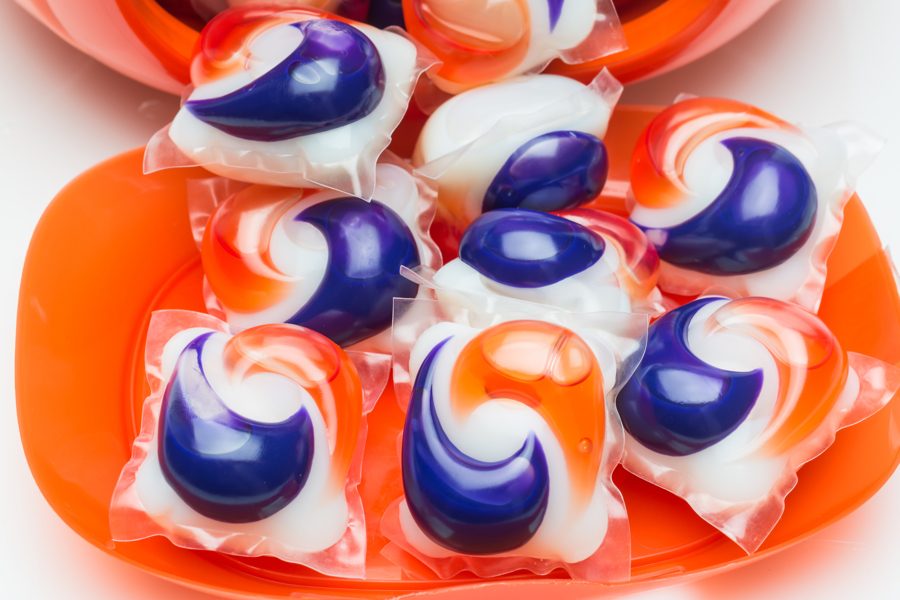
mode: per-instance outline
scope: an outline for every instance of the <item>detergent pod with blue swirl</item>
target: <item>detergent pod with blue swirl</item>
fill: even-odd
[[[758,549],[783,515],[785,499],[798,482],[798,469],[830,447],[838,430],[863,420],[884,406],[900,387],[900,369],[873,358],[846,351],[822,320],[798,305],[756,296],[731,300],[712,296],[699,298],[664,315],[650,327],[645,353],[632,378],[621,390],[615,402],[626,431],[624,466],[629,471],[685,499],[697,514],[750,553]]]
[[[452,94],[524,74],[539,72],[552,60],[560,59],[568,63],[582,63],[625,49],[626,43],[612,0],[402,0],[404,20],[409,33],[442,61],[437,69],[429,73],[429,77],[439,89]]]
[[[401,269],[437,269],[441,255],[427,233],[433,214],[433,193],[425,183],[415,177],[401,161],[387,154],[377,168],[377,184],[371,202],[330,190],[296,189],[254,185],[244,186],[223,180],[213,180],[214,186],[200,185],[191,190],[191,212],[205,276],[204,291],[209,312],[224,319],[235,333],[260,324],[286,322],[316,330],[342,346],[390,354],[393,298],[416,298],[419,294],[419,285],[401,275]]]
[[[375,165],[405,113],[417,78],[432,62],[402,32],[388,31],[310,8],[285,9],[252,7],[230,9],[218,15],[204,28],[191,69],[192,87],[172,123],[155,135],[147,147],[144,164],[146,173],[169,167],[201,165],[215,174],[251,183],[297,187],[325,187],[369,199],[374,189]]]
[[[132,457],[121,473],[111,501],[110,526],[114,541],[132,541],[160,535],[179,546],[243,556],[272,556],[335,576],[363,577],[366,547],[365,519],[358,488],[366,429],[366,415],[373,407],[387,379],[390,363],[359,353],[347,353],[320,333],[292,325],[278,324],[259,326],[232,336],[226,324],[208,315],[186,311],[158,311],[153,314],[147,335],[145,366],[151,391],[144,404],[140,433],[134,443]]]
[[[595,198],[606,183],[609,163],[603,139],[613,108],[623,88],[606,70],[587,85],[563,76],[549,75],[525,76],[467,91],[446,101],[430,116],[421,131],[413,156],[413,163],[419,173],[435,181],[438,191],[438,217],[458,235],[482,213],[501,208],[524,208],[549,212],[577,207]]]
[[[827,260],[838,238],[845,204],[853,194],[856,178],[880,149],[882,143],[858,127],[845,123],[822,127],[795,126],[746,103],[715,98],[685,98],[658,114],[644,130],[634,151],[631,168],[631,217],[656,247],[662,262],[660,288],[665,292],[683,296],[716,293],[732,296],[765,296],[799,304],[815,312],[823,292]]]
[[[640,230],[625,218],[592,208],[580,208],[552,214],[525,209],[502,208],[483,214],[468,227],[460,241],[459,258],[450,261],[432,276],[420,278],[432,287],[439,302],[449,311],[464,306],[473,311],[490,304],[501,304],[506,300],[530,302],[565,311],[578,312],[612,311],[657,314],[662,311],[662,297],[656,286],[659,264],[655,250]]]
[[[647,324],[647,315],[616,313],[573,314],[531,310],[523,302],[521,311],[492,315],[459,313],[449,320],[436,302],[419,300],[413,303],[435,303],[432,319],[417,319],[415,334],[395,338],[394,377],[396,396],[407,412],[400,447],[403,496],[390,506],[382,520],[382,531],[391,542],[382,553],[412,575],[422,563],[442,579],[467,571],[486,578],[524,569],[540,575],[561,568],[578,580],[617,581],[629,577],[630,539],[624,503],[610,476],[622,452],[622,427],[612,407],[616,391],[628,379],[642,352]]]

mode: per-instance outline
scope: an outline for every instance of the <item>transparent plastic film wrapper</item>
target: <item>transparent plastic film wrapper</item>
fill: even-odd
[[[276,321],[291,323],[320,331],[345,348],[390,354],[392,308],[393,298],[414,298],[423,294],[419,285],[401,276],[401,268],[438,269],[441,255],[428,234],[434,211],[434,195],[427,183],[414,176],[405,162],[387,153],[376,168],[377,184],[371,202],[329,190],[295,189],[243,184],[219,178],[194,181],[189,190],[190,216],[204,271],[204,294],[208,310],[228,322],[233,331]]]
[[[382,552],[412,576],[423,566],[444,579],[466,571],[487,578],[523,569],[541,575],[561,567],[577,580],[616,581],[627,579],[631,548],[623,499],[610,478],[621,454],[621,427],[610,402],[642,354],[648,317],[639,315],[550,313],[525,303],[504,303],[502,312],[477,311],[445,313],[435,301],[398,301],[394,312],[418,311],[420,318],[395,332],[395,392],[407,415],[399,446],[404,496],[389,507],[380,527],[391,543]]]
[[[655,285],[658,278],[659,262],[655,250],[638,228],[622,217],[603,211],[585,208],[551,214],[524,209],[499,209],[484,214],[470,225],[460,240],[459,257],[450,261],[434,274],[422,268],[402,270],[406,277],[432,290],[439,302],[451,310],[454,305],[467,306],[474,311],[484,305],[483,298],[506,299],[543,305],[552,310],[586,313],[608,311],[636,312],[655,316],[663,311],[663,297]]]
[[[881,141],[861,128],[846,122],[825,127],[796,126],[746,103],[716,98],[683,98],[653,118],[639,139],[632,158],[630,218],[656,247],[663,265],[659,285],[663,292],[689,297],[705,294],[770,297],[796,303],[816,312],[825,286],[827,262],[841,229],[845,206],[853,194],[857,178],[881,148]]]
[[[312,9],[283,10],[249,7],[222,12],[204,28],[191,68],[191,86],[174,121],[150,140],[145,155],[145,173],[167,168],[199,165],[219,175],[250,183],[296,187],[329,188],[369,200],[375,187],[375,165],[405,113],[419,74],[435,63],[433,57],[424,53],[400,30],[387,31]]]
[[[548,212],[575,208],[594,200],[603,191],[609,168],[609,157],[603,140],[614,108],[622,92],[622,85],[605,70],[586,85],[568,78],[554,75],[522,76],[467,91],[446,101],[425,121],[411,159],[417,172],[435,183],[438,196],[438,220],[456,239],[480,214],[502,208],[525,208]]]
[[[404,18],[408,32],[440,59],[441,65],[429,74],[430,80],[442,91],[453,94],[520,75],[541,72],[554,58],[569,63],[584,63],[622,50],[627,46],[612,0],[403,0]]]
[[[146,370],[151,392],[145,401],[140,433],[113,493],[110,511],[110,527],[114,541],[133,541],[160,534],[178,546],[242,556],[272,556],[334,576],[358,578],[365,576],[366,526],[361,498],[358,492],[366,433],[366,415],[372,410],[388,377],[389,365],[375,356],[345,352],[321,334],[289,324],[263,325],[232,335],[224,322],[198,312],[171,310],[153,313],[146,345]]]
[[[624,466],[631,472],[685,499],[697,514],[749,552],[757,550],[782,517],[785,498],[797,485],[799,468],[825,451],[834,442],[836,431],[867,418],[887,404],[900,386],[900,369],[877,359],[846,351],[824,323],[802,307],[772,299],[755,297],[731,300],[719,297],[703,297],[667,313],[650,327],[646,352],[633,377],[618,395],[617,407],[627,433]]]

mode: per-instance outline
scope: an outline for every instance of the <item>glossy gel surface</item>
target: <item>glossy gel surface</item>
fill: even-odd
[[[726,187],[704,211],[677,225],[663,229],[645,228],[649,236],[664,241],[656,246],[660,257],[668,263],[714,275],[728,275],[752,273],[776,266],[787,260],[809,239],[813,229],[818,208],[815,185],[804,166],[786,149],[766,141],[749,138],[730,138],[721,142],[733,156],[734,171]]]
[[[484,214],[471,224],[460,240],[459,258],[449,262],[433,276],[437,297],[444,307],[451,310],[465,306],[468,310],[477,312],[484,309],[484,303],[478,298],[515,299],[577,313],[610,312],[659,313],[661,296],[656,287],[659,265],[658,257],[641,230],[622,217],[592,208],[584,208],[550,214],[523,209],[501,209]]]
[[[602,141],[593,135],[576,131],[555,131],[535,137],[519,147],[506,161],[492,181],[485,194],[482,210],[485,212],[500,208],[524,208],[548,212],[573,208],[591,200],[599,194],[606,180],[608,168],[608,158]]]
[[[282,510],[299,495],[312,475],[318,494],[341,497],[362,423],[362,394],[358,373],[346,355],[332,342],[318,333],[289,325],[263,325],[231,337],[219,332],[201,333],[188,342],[178,356],[163,397],[159,427],[159,463],[165,479],[188,505],[211,519],[234,523],[257,522]],[[286,394],[289,388],[275,386],[272,379],[297,386],[291,397],[302,400],[285,415],[285,398],[273,397],[274,389]],[[222,398],[221,391],[228,393],[228,403]],[[316,449],[325,455],[317,458]]]
[[[317,19],[282,26],[299,29],[302,40],[295,50],[279,63],[249,84],[220,97],[188,100],[185,106],[197,118],[230,135],[251,140],[277,141],[345,126],[371,114],[384,95],[385,81],[381,60],[375,45],[362,32],[350,25],[338,21]]]
[[[414,298],[419,286],[401,276],[401,267],[416,268],[420,263],[419,248],[409,225],[389,206],[377,200],[371,202],[327,193],[311,194],[282,189],[255,186],[246,189],[222,203],[210,217],[202,243],[203,264],[210,288],[233,326],[239,329],[264,322],[279,321],[301,325],[321,332],[342,345],[350,345],[381,332],[391,325],[393,298]]]
[[[590,37],[599,14],[596,0],[465,0],[449,2],[442,0],[402,0],[407,30],[443,62],[432,78],[441,89],[453,93],[541,68],[547,62],[578,46]]]
[[[504,209],[485,214],[470,225],[460,242],[460,259],[486,277],[506,285],[529,288],[546,286],[559,282],[591,267],[602,257],[605,247],[603,239],[574,222],[548,214],[525,210]]]
[[[636,373],[619,395],[617,405],[627,431],[641,444],[653,451],[675,456],[691,455],[715,446],[720,458],[725,453],[735,461],[787,452],[817,429],[839,401],[848,375],[847,356],[831,332],[815,316],[794,305],[763,298],[729,300],[722,298],[701,298],[671,312],[651,326],[648,349]]]
[[[160,426],[159,458],[165,478],[183,500],[198,512],[215,520],[229,522],[258,521],[275,513],[296,497],[306,481],[313,457],[314,445],[313,426],[308,413],[302,408],[278,424],[256,422],[230,410],[218,396],[204,373],[201,358],[204,344],[211,334],[207,333],[196,338],[183,350],[164,396]]]
[[[110,543],[107,504],[122,466],[128,460],[146,390],[140,333],[152,310],[163,308],[203,309],[200,257],[185,218],[186,179],[204,175],[200,170],[175,170],[144,177],[138,150],[99,164],[63,189],[40,220],[25,262],[20,297],[16,346],[17,409],[23,445],[34,479],[54,511],[79,535],[100,550],[168,581],[222,595],[243,595],[249,598],[332,597],[337,593],[372,598],[394,598],[398,593],[443,598],[470,598],[473,593],[513,593],[524,600],[543,600],[551,589],[555,598],[567,600],[610,592],[608,585],[562,585],[546,578],[499,578],[488,581],[462,574],[450,584],[431,579],[402,579],[379,552],[385,541],[377,530],[370,533],[367,579],[363,582],[323,576],[268,559],[239,560],[182,549],[158,538],[127,544]],[[687,577],[726,571],[771,557],[854,510],[882,486],[897,465],[900,404],[894,402],[871,418],[840,433],[831,449],[804,467],[781,520],[762,548],[750,557],[694,514],[683,501],[619,469],[615,477],[627,503],[634,545],[632,579],[675,582]],[[855,198],[849,203],[839,243],[830,260],[829,281],[819,315],[847,348],[900,363],[900,306],[889,262],[861,203]],[[401,494],[399,471],[387,465],[397,462],[397,436],[405,419],[389,389],[370,417],[366,459],[373,485],[361,484],[368,518],[376,522],[386,507],[385,498]],[[624,180],[628,173],[627,156],[656,110],[626,107],[617,112],[605,141],[610,149],[611,177]],[[84,316],[114,313],[128,326],[102,326]],[[108,215],[104,220],[83,220],[84,212]],[[856,310],[860,297],[868,298],[865,311]],[[46,419],[47,414],[67,414],[68,419]],[[635,584],[615,586],[624,594]],[[47,362],[48,353],[61,359]],[[658,515],[668,515],[661,526]],[[124,195],[136,202],[121,202]],[[99,428],[109,435],[94,435]]]
[[[692,318],[700,308],[712,300],[706,299],[669,312],[653,324],[644,358],[638,370],[618,396],[617,407],[628,432],[647,447],[664,454],[687,455],[721,441],[743,421],[754,405],[762,386],[763,372],[759,369],[743,372],[735,372],[708,365],[691,353],[687,346],[687,328]]]
[[[602,544],[607,526],[600,471],[605,449],[606,422],[603,375],[593,349],[573,331],[546,322],[522,320],[503,323],[478,332],[461,326],[443,340],[435,329],[423,335],[418,344],[432,345],[416,375],[403,435],[402,464],[405,504],[418,527],[433,542],[443,548],[470,555],[510,553],[575,562],[588,558]],[[505,410],[505,417],[496,411],[491,421],[495,436],[473,438],[466,428],[485,410]],[[561,518],[576,519],[583,531],[543,532],[539,540],[529,544],[546,521],[559,524]],[[565,492],[552,493],[552,487],[566,485]],[[485,460],[486,455],[503,457]]]
[[[243,182],[288,187],[333,189],[369,200],[372,196],[377,160],[389,143],[391,135],[407,111],[414,85],[427,59],[420,60],[416,46],[404,36],[306,6],[279,10],[277,6],[250,5],[230,9],[217,15],[203,29],[191,67],[191,90],[169,126],[156,134],[148,145],[146,171],[197,164],[219,175]]]
[[[712,290],[732,297],[763,296],[796,303],[816,312],[825,280],[826,262],[841,225],[843,210],[872,145],[865,132],[846,124],[799,128],[755,107],[732,100],[713,98],[683,99],[659,114],[644,130],[633,152],[630,175],[633,202],[629,216],[655,246],[663,263],[660,281],[661,289],[674,295],[694,297]]]

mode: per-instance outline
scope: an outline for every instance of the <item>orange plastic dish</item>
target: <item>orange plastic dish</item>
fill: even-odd
[[[155,0],[15,0],[66,41],[117,71],[146,84],[179,95],[188,81],[188,65],[198,38],[198,32],[168,12]],[[743,31],[763,15],[777,0],[616,0],[628,45],[625,51],[582,65],[556,65],[552,69],[587,80],[607,65],[622,82],[627,83],[666,71],[694,60],[714,50]]]
[[[133,151],[98,165],[69,184],[50,205],[35,231],[24,269],[19,307],[16,376],[19,422],[24,448],[35,479],[53,509],[81,536],[104,551],[156,575],[203,591],[235,597],[383,597],[420,593],[470,599],[475,589],[486,597],[501,593],[525,600],[543,598],[551,592],[558,600],[595,597],[608,588],[595,584],[548,578],[510,577],[486,581],[463,578],[449,581],[403,579],[378,553],[385,542],[377,531],[378,519],[389,502],[400,494],[395,441],[403,420],[393,397],[383,397],[371,416],[362,493],[369,521],[369,578],[363,582],[334,579],[272,559],[243,559],[177,548],[161,537],[120,545],[109,540],[108,505],[117,476],[128,459],[146,389],[142,356],[143,338],[151,311],[161,308],[202,309],[200,264],[187,219],[185,181],[205,172],[181,169],[141,175],[141,151]],[[785,516],[758,554],[749,556],[694,515],[682,501],[619,470],[615,474],[629,512],[633,542],[632,585],[730,569],[771,554],[801,540],[858,507],[886,481],[900,460],[900,401],[895,400],[866,422],[840,432],[833,447],[801,470],[799,484],[787,500]],[[897,364],[900,360],[900,303],[890,264],[858,198],[848,205],[844,228],[829,264],[828,285],[820,314],[847,348]],[[638,133],[655,111],[649,108],[625,107],[615,113],[608,137],[613,179],[621,179]],[[610,195],[600,204],[621,209],[621,200]]]

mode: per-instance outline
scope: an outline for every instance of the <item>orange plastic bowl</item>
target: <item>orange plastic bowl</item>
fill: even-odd
[[[378,554],[384,543],[376,525],[386,505],[401,493],[395,443],[402,424],[402,414],[391,396],[382,397],[371,417],[362,492],[370,525],[369,579],[360,582],[334,579],[272,559],[243,559],[177,548],[161,537],[118,545],[109,540],[108,505],[119,472],[128,459],[146,390],[142,351],[150,311],[162,308],[202,309],[200,260],[188,226],[185,181],[204,171],[179,169],[146,176],[141,174],[141,152],[136,150],[102,163],[70,183],[50,205],[36,229],[24,268],[19,308],[16,361],[18,415],[23,444],[33,476],[53,509],[81,536],[104,551],[159,576],[201,590],[234,597],[384,597],[418,592],[470,599],[476,591],[488,597],[501,592],[524,600],[545,598],[551,592],[557,600],[595,597],[609,588],[596,584],[549,578],[510,577],[494,580],[406,580]],[[839,433],[833,447],[801,470],[799,485],[788,498],[784,517],[761,550],[750,557],[693,514],[683,501],[618,469],[615,477],[629,509],[634,552],[631,585],[734,568],[783,549],[852,511],[878,490],[894,470],[900,458],[900,401],[896,399],[870,419]],[[827,287],[821,313],[846,348],[897,364],[900,360],[900,303],[890,264],[858,198],[848,205],[844,227],[829,266]],[[625,106],[615,113],[607,139],[612,159],[612,190],[620,189],[634,142],[656,109]],[[621,209],[621,199],[611,194],[600,204]]]
[[[188,65],[199,34],[196,30],[171,14],[155,0],[15,0],[69,43],[112,68],[143,83],[178,95],[188,81]],[[762,16],[777,0],[616,0],[628,45],[627,50],[597,61],[576,66],[554,65],[553,70],[588,80],[606,65],[624,83],[661,73],[694,60],[714,50],[741,32]]]

